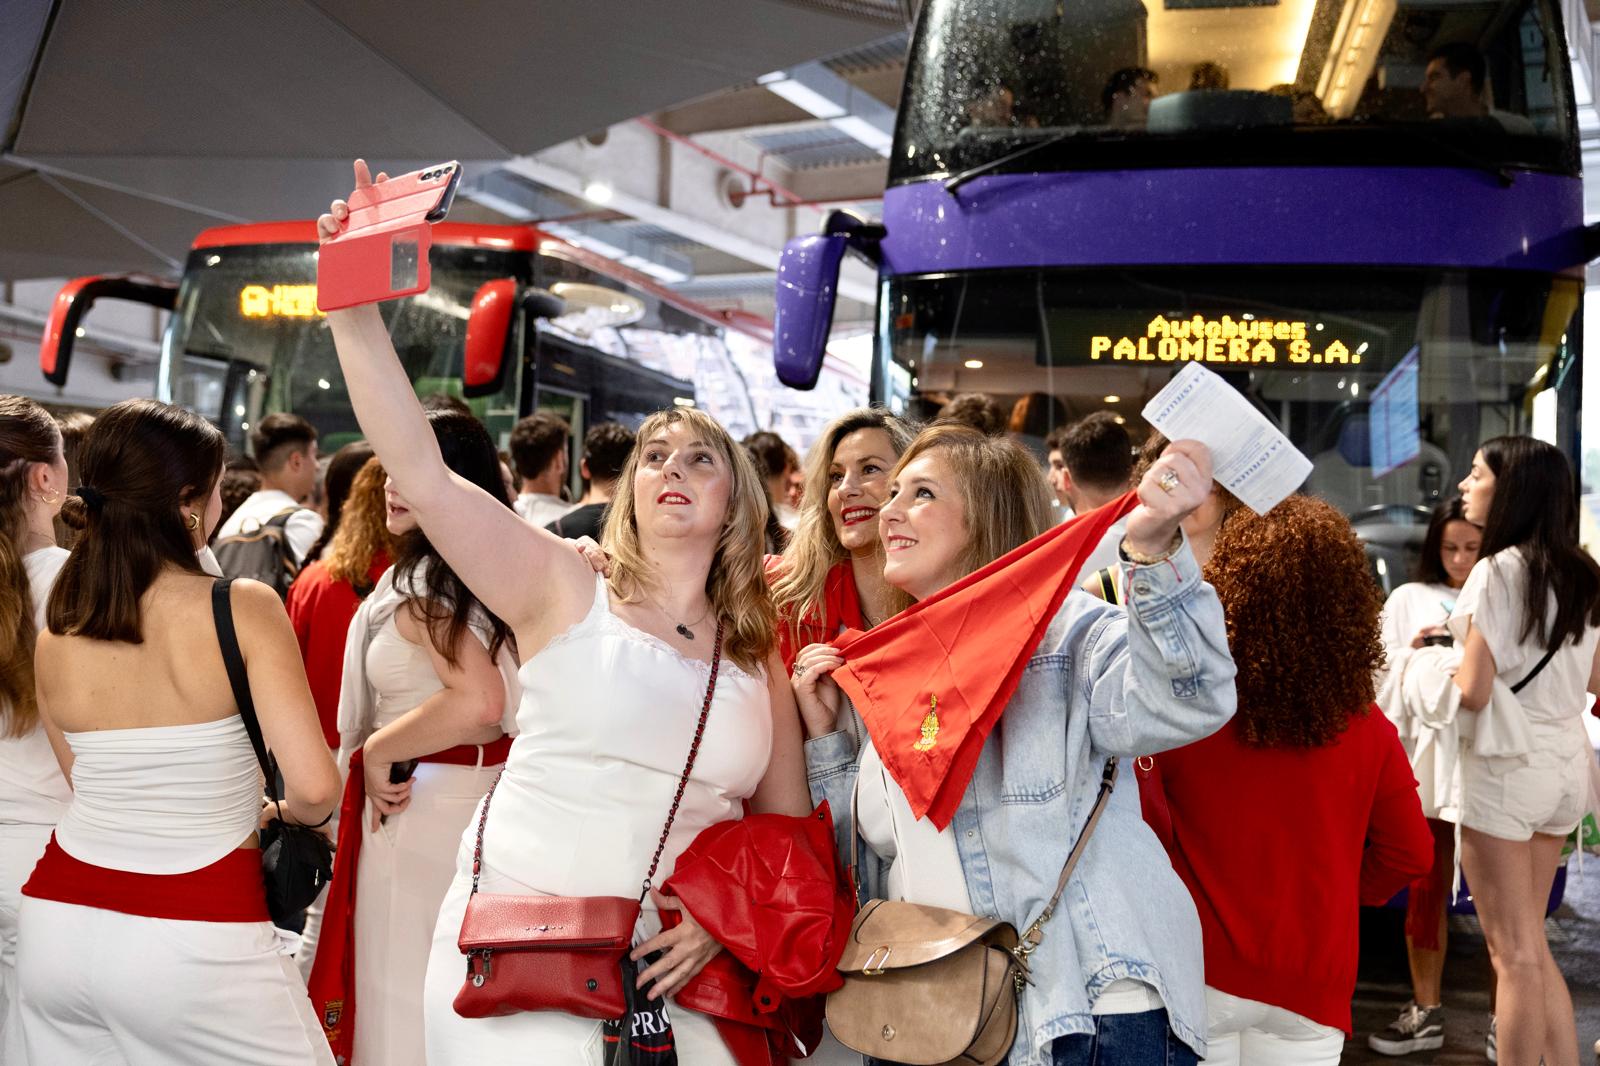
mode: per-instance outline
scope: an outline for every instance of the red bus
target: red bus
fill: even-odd
[[[701,405],[739,435],[777,425],[804,441],[818,399],[780,388],[771,373],[770,327],[762,320],[702,307],[629,268],[528,225],[498,226],[446,223],[434,226],[429,291],[380,305],[396,348],[419,395],[442,393],[463,397],[502,444],[517,418],[542,409],[566,417],[578,442],[588,425],[610,418],[634,426],[649,412],[675,405]],[[177,284],[107,276],[75,279],[57,295],[41,349],[41,368],[49,382],[65,384],[78,324],[95,299],[131,299],[172,311],[163,340],[156,394],[211,418],[241,452],[252,423],[271,411],[294,411],[315,424],[327,451],[358,435],[325,319],[316,307],[316,240],[312,221],[291,221],[212,228],[197,236]]]

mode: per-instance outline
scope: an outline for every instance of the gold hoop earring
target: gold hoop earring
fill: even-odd
[[[187,524],[188,528],[191,532],[198,531],[200,526],[200,521],[199,517],[196,513],[192,511],[188,513]]]
[[[49,506],[54,505],[63,498],[59,492],[54,492],[48,495],[39,494],[34,497],[42,504]]]

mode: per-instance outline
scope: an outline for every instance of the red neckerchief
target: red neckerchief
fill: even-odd
[[[1131,491],[1118,500],[1059,525],[866,632],[846,631],[833,642],[847,662],[832,676],[854,703],[883,763],[904,792],[914,816],[927,817],[941,831],[949,825],[975,769],[982,747],[1019,683],[1027,663],[1076,580],[1083,564],[1113,524],[1133,510],[1138,498]]]
[[[820,618],[815,611],[809,612],[794,626],[788,617],[779,618],[777,634],[779,650],[786,670],[792,670],[795,658],[799,651],[812,644],[830,642],[845,629],[865,630],[867,626],[861,607],[851,562],[847,559],[834,565],[827,574]],[[782,556],[768,556],[767,569],[769,582],[775,582],[781,573]]]

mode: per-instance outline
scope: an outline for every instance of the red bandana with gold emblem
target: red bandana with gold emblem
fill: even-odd
[[[1137,506],[1137,495],[1131,491],[1119,499],[1055,527],[869,631],[847,630],[833,642],[846,661],[832,676],[853,701],[886,768],[901,787],[916,818],[927,817],[941,831],[949,825],[975,769],[984,744],[1017,687],[1026,666],[1087,560],[1112,526]]]

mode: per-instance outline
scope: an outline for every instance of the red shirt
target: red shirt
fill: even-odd
[[[333,579],[323,560],[317,560],[304,569],[291,586],[287,599],[287,610],[297,638],[325,739],[330,748],[338,748],[340,741],[337,725],[337,714],[347,632],[362,599],[350,582]],[[381,552],[369,568],[367,586],[368,591],[390,564],[388,557]]]
[[[1376,707],[1351,719],[1348,728],[1329,744],[1316,749],[1247,747],[1235,721],[1207,739],[1155,756],[1155,777],[1166,796],[1171,829],[1155,826],[1197,906],[1203,930],[1206,984],[1223,992],[1277,1006],[1349,1033],[1358,957],[1359,905],[1380,905],[1432,867],[1433,839],[1421,809],[1416,783],[1393,724]]]

